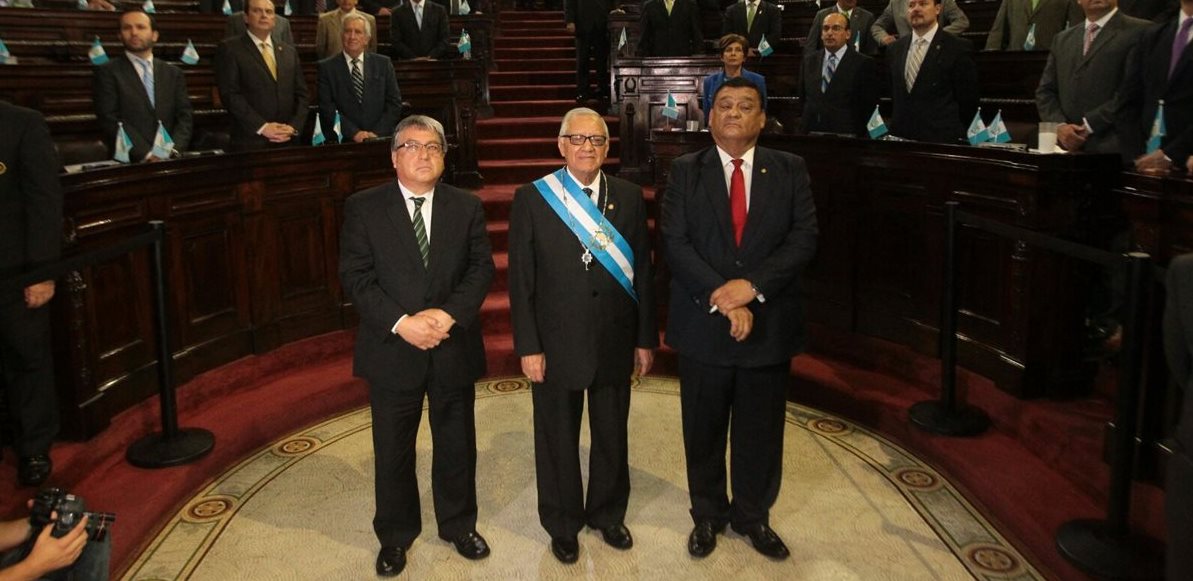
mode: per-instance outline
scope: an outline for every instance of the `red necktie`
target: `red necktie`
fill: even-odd
[[[736,244],[740,246],[747,216],[747,207],[744,174],[741,168],[743,160],[735,158],[732,162],[734,166],[730,187],[730,201],[735,240]]]

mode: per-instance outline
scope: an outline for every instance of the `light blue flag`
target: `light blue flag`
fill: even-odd
[[[312,145],[316,146],[324,144],[326,142],[326,138],[322,130],[321,125],[320,116],[316,114],[316,119],[312,139]]]
[[[1036,42],[1036,38],[1035,34],[1036,24],[1032,23],[1028,31],[1024,42],[1023,49],[1025,51],[1031,51],[1035,49]]]
[[[989,126],[988,130],[989,136],[989,142],[996,143],[1006,143],[1011,141],[1011,137],[1001,117],[1001,110],[999,110]]]
[[[344,137],[342,132],[341,125],[341,117],[339,112],[337,109],[335,116],[333,126],[333,130],[338,137],[338,141],[343,144],[345,135]]]
[[[152,0],[145,0],[142,6],[143,11],[149,14],[155,14],[155,7]]]
[[[667,95],[665,107],[662,108],[661,113],[664,117],[671,119],[678,119],[679,115],[679,112],[677,104],[673,94],[669,91]]]
[[[986,142],[990,139],[990,134],[981,117],[979,108],[967,130],[967,137],[970,144],[975,145]]]
[[[462,54],[470,53],[471,49],[471,41],[470,36],[466,30],[462,29],[460,34],[458,47],[458,51]]]
[[[856,51],[860,52],[861,34],[860,30],[856,32],[853,40],[853,44]]]
[[[766,39],[765,35],[762,35],[757,49],[760,55],[764,57],[771,55],[774,51],[770,44]]]
[[[623,26],[619,39],[617,47],[619,51],[623,48],[628,44],[627,32],[626,27]]]
[[[8,64],[15,59],[13,59],[9,50],[1,38],[0,40],[0,64]]]
[[[233,14],[230,4],[230,0],[225,0],[222,7],[222,12],[225,16]]]
[[[192,41],[188,38],[188,43],[181,56],[180,60],[187,65],[194,65],[198,63],[200,59],[200,57]]]
[[[461,0],[459,7],[459,15],[467,15],[471,13],[471,8],[467,1],[468,0]]]
[[[77,8],[81,10],[87,10],[89,6],[88,5],[87,0],[78,0],[77,4]]]
[[[99,37],[96,36],[92,45],[88,52],[89,58],[93,65],[102,65],[108,62],[109,59]]]
[[[869,134],[872,139],[878,139],[887,134],[888,130],[880,113],[877,104],[873,113],[866,125]]]
[[[130,163],[130,153],[132,148],[132,144],[131,140],[125,131],[122,122],[118,122],[118,130],[115,141],[115,146],[114,159],[119,162],[124,163]]]
[[[1162,138],[1166,136],[1166,125],[1164,115],[1164,101],[1160,99],[1155,118],[1153,121],[1146,147],[1147,153],[1151,153],[1161,149]]]
[[[175,143],[159,119],[157,130],[155,136],[151,155],[161,159],[169,159],[175,150]]]
[[[286,16],[292,16],[293,12],[291,5],[290,0],[286,0],[283,9],[283,14]]]

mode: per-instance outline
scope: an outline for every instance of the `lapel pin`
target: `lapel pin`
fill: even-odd
[[[615,207],[616,206],[612,203],[610,203],[607,205],[607,209],[609,210],[613,210]]]
[[[764,174],[767,173],[767,168],[761,168],[759,172]]]

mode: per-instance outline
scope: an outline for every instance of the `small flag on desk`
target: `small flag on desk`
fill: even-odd
[[[860,30],[855,33],[853,43],[855,51],[860,52],[861,34]]]
[[[291,5],[290,0],[286,0],[283,9],[283,14],[286,16],[292,16],[293,12]]]
[[[975,145],[986,142],[990,139],[990,134],[986,126],[982,120],[979,108],[967,130],[967,137],[970,144]]]
[[[198,63],[200,59],[200,57],[192,41],[188,38],[188,43],[181,56],[180,60],[187,65],[194,65]]]
[[[0,40],[0,64],[8,64],[13,61],[16,59],[13,59],[9,50],[1,38]]]
[[[878,139],[887,134],[888,130],[880,113],[877,104],[874,111],[866,125],[869,134],[872,139]]]
[[[145,0],[142,6],[143,11],[149,14],[155,14],[155,7],[152,0]]]
[[[626,27],[623,26],[618,42],[617,49],[619,51],[625,47],[628,43]]]
[[[764,57],[771,55],[774,51],[770,44],[766,39],[765,35],[762,35],[757,49],[760,55]]]
[[[93,65],[102,65],[108,62],[109,59],[99,37],[96,36],[92,45],[88,52],[89,58]]]
[[[316,114],[316,119],[311,143],[315,146],[321,145],[326,142],[326,138],[322,130],[321,125],[320,116]]]
[[[989,141],[993,143],[1006,143],[1011,141],[1011,137],[1004,122],[1001,117],[1001,110],[999,110],[988,128],[989,137]]]
[[[87,1],[88,0],[78,0],[77,4],[77,8],[81,10],[87,10],[89,7]]]
[[[1036,24],[1032,23],[1028,31],[1024,42],[1023,49],[1025,51],[1031,51],[1035,49],[1036,42],[1036,38],[1035,34]]]
[[[462,55],[471,51],[471,43],[470,36],[466,30],[462,29],[460,34],[458,48],[458,50]]]
[[[662,108],[661,113],[663,116],[673,120],[679,118],[679,112],[676,101],[672,93],[669,91],[666,98],[665,106]]]
[[[119,162],[124,163],[130,163],[130,153],[132,148],[132,144],[131,140],[125,131],[122,122],[118,122],[118,130],[115,141],[114,159]]]
[[[1158,105],[1157,112],[1152,124],[1146,146],[1147,153],[1153,153],[1161,148],[1162,138],[1166,136],[1166,125],[1164,117],[1164,100],[1159,100]]]
[[[159,120],[151,154],[160,159],[169,159],[175,150],[175,143],[165,128],[160,120]]]
[[[230,4],[230,0],[225,0],[222,7],[222,11],[224,15],[231,15],[233,12]]]
[[[338,141],[342,144],[344,140],[344,136],[342,132],[341,125],[341,117],[339,112],[337,109],[334,119],[333,130],[338,137]]]
[[[467,1],[468,0],[461,0],[458,10],[460,15],[467,15],[471,13],[471,8]]]

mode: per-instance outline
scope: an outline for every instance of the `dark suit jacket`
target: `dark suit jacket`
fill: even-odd
[[[965,137],[965,131],[977,110],[979,100],[977,70],[971,55],[971,44],[938,28],[925,56],[911,91],[906,90],[905,69],[914,34],[904,36],[894,43],[889,52],[891,89],[893,100],[893,116],[889,124],[892,135],[922,141],[953,142]]]
[[[341,53],[321,61],[318,65],[319,112],[324,133],[333,135],[335,111],[339,110],[341,117],[341,128],[348,142],[359,131],[369,131],[381,136],[393,134],[401,111],[401,97],[390,57],[374,53],[365,53],[362,72],[365,82],[362,101],[358,101],[352,89],[349,65]]]
[[[63,235],[62,220],[63,195],[58,176],[61,166],[46,123],[39,112],[0,101],[0,126],[4,127],[5,138],[0,140],[0,201],[0,280],[55,260],[59,257]],[[2,297],[0,303],[18,299]]]
[[[700,13],[699,8],[693,0],[675,0],[671,14],[667,13],[663,0],[649,0],[643,5],[640,23],[640,37],[638,43],[638,52],[641,57],[664,57],[697,55],[703,53]]]
[[[160,58],[153,58],[155,106],[151,104],[136,66],[126,57],[115,57],[104,65],[96,68],[93,80],[97,121],[110,151],[114,151],[115,138],[119,121],[123,122],[124,128],[133,145],[129,160],[136,162],[143,159],[152,149],[159,119],[173,140],[177,150],[184,151],[188,148],[192,134],[192,106],[189,100],[185,79],[182,70]]]
[[[821,91],[821,79],[826,51],[822,49],[805,53],[801,69],[801,79],[796,89],[797,95],[804,104],[800,127],[803,132],[824,132],[857,135],[867,135],[866,124],[878,100],[878,66],[874,60],[848,47],[845,53],[840,59],[826,93]]]
[[[1180,5],[1179,0],[1120,0],[1118,6],[1124,13],[1137,18],[1158,22],[1162,22],[1171,17],[1175,18]]]
[[[732,33],[746,37],[750,48],[757,48],[764,33],[772,47],[777,47],[781,32],[782,20],[782,13],[775,4],[765,1],[759,1],[752,27],[747,28],[747,17],[746,4],[742,2],[733,3],[725,12],[722,24],[721,36]]]
[[[1129,54],[1137,44],[1139,36],[1148,25],[1147,21],[1131,17],[1120,11],[1113,16],[1095,38],[1087,55],[1082,55],[1085,31],[1084,19],[1056,36],[1036,93],[1037,106],[1041,121],[1081,124],[1086,119],[1094,132],[1086,141],[1083,151],[1102,153],[1123,153],[1119,135],[1130,132],[1131,124],[1120,115],[1122,104],[1120,94],[1126,72]]]
[[[451,56],[448,45],[449,29],[447,11],[439,4],[423,0],[423,20],[421,30],[418,26],[413,9],[408,2],[393,11],[390,17],[390,29],[391,54],[398,60],[425,57],[440,59]]]
[[[273,29],[271,36],[275,44],[281,42],[293,45],[295,44],[292,34],[289,20],[280,14],[276,16],[274,31]],[[247,27],[244,21],[244,14],[241,10],[228,16],[223,38],[241,37],[247,33]]]
[[[263,147],[269,143],[256,132],[267,122],[287,123],[301,132],[308,114],[308,94],[297,52],[292,45],[277,42],[274,49],[277,68],[277,81],[271,76],[259,49],[250,34],[224,40],[218,52],[215,69],[221,101],[233,118],[232,143],[245,147]],[[298,144],[296,136],[289,144]]]
[[[546,362],[545,386],[577,390],[597,385],[626,385],[633,372],[635,347],[652,348],[658,344],[646,208],[639,185],[607,175],[606,217],[625,238],[634,253],[634,287],[639,297],[636,304],[604,267],[594,260],[588,270],[580,259],[584,249],[566,223],[558,217],[532,183],[516,190],[511,212],[509,238],[509,281],[515,348],[519,356],[545,353]]]
[[[396,180],[354,194],[345,202],[340,257],[340,279],[361,320],[355,344],[354,374],[367,380],[372,387],[407,392],[421,390],[429,368],[434,369],[435,386],[454,387],[473,384],[486,370],[479,312],[495,272],[481,201],[474,194],[442,183],[436,186],[433,200],[429,268],[423,265],[407,207]],[[419,350],[391,331],[402,315],[413,314],[429,308],[440,308],[457,320],[448,339],[429,351]]]
[[[575,23],[575,36],[582,38],[586,38],[591,35],[608,35],[607,25],[608,19],[608,14],[612,8],[610,0],[564,0],[564,15],[565,23]]]
[[[1035,8],[1032,8],[1032,0],[1003,0],[1000,6],[987,39],[986,50],[1023,51],[1029,29],[1035,24],[1035,50],[1047,50],[1051,47],[1054,36],[1070,25],[1084,21],[1084,15],[1079,5],[1073,0],[1039,0]]]
[[[850,45],[853,46],[855,37],[859,41],[856,50],[865,55],[875,55],[878,51],[878,44],[871,33],[871,28],[875,19],[874,14],[859,6],[853,9],[850,19]],[[821,31],[825,17],[832,13],[839,12],[838,6],[834,4],[829,7],[818,11],[810,28],[804,48],[804,52],[815,51],[822,48]]]
[[[1187,44],[1170,79],[1171,48],[1178,28],[1175,16],[1167,23],[1153,27],[1143,34],[1131,60],[1128,80],[1124,83],[1127,91],[1124,122],[1133,122],[1134,136],[1127,145],[1130,158],[1143,154],[1156,113],[1159,100],[1163,99],[1166,136],[1161,139],[1161,149],[1179,167],[1183,167],[1186,160],[1193,152],[1193,50]]]
[[[756,146],[752,173],[749,211],[740,249],[734,241],[728,189],[716,146],[674,159],[662,205],[661,225],[664,253],[672,275],[666,342],[681,354],[711,365],[754,367],[783,363],[802,350],[805,343],[805,328],[798,284],[801,272],[815,254],[818,229],[809,178],[803,159],[789,153]],[[729,319],[718,313],[709,314],[709,295],[728,280],[746,278],[765,296],[765,302],[753,302],[748,305],[754,316],[752,333],[740,344],[729,335]]]

